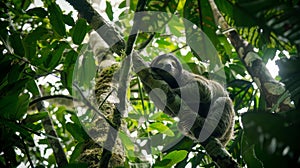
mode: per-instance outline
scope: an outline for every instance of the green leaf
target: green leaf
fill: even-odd
[[[32,135],[31,137],[31,132],[30,132],[22,126],[14,122],[6,122],[6,126],[10,128],[13,132],[19,132],[22,137],[28,142],[26,143],[30,143],[31,147],[34,143],[34,141]]]
[[[85,146],[85,142],[78,142],[80,143],[76,144],[75,148],[72,153],[70,157],[70,163],[72,163],[76,162],[79,157],[83,151]]]
[[[39,123],[26,123],[25,126],[26,127],[30,129],[32,131],[39,132],[37,131],[42,131],[43,130],[43,126],[41,122],[37,122]]]
[[[90,81],[95,77],[96,73],[96,69],[97,69],[94,57],[93,58],[93,53],[88,51],[88,52],[85,53],[84,56],[82,64],[82,66],[75,70],[79,72],[74,73],[76,74],[80,74],[77,76],[79,77],[78,81],[80,85],[90,85]]]
[[[30,98],[29,94],[24,94],[20,96],[19,95],[17,106],[15,115],[15,119],[19,120],[20,119],[26,114],[28,108],[29,102],[29,98]]]
[[[169,22],[168,24],[170,29],[171,33],[178,37],[181,37],[183,35],[184,31],[183,32],[184,28],[183,25],[181,21],[178,17],[173,17]]]
[[[57,34],[58,32],[58,35],[62,36],[66,35],[66,31],[64,22],[63,21],[63,15],[61,10],[57,4],[53,3],[51,3],[48,8],[49,14],[50,14],[49,16],[50,22],[52,26],[52,27]]]
[[[174,122],[174,119],[171,117],[162,112],[157,112],[155,113],[149,117],[149,120],[162,121],[167,121]]]
[[[27,14],[31,16],[37,16],[41,18],[45,18],[48,14],[46,10],[45,12],[45,9],[41,7],[35,7],[37,8],[28,9],[30,10],[26,11]]]
[[[113,19],[113,12],[112,7],[110,3],[111,2],[106,1],[106,13],[111,22]]]
[[[187,157],[188,152],[184,150],[177,150],[179,151],[175,150],[177,151],[173,151],[164,156],[161,161],[160,161],[156,163],[155,163],[154,167],[157,168],[164,167],[162,168],[167,168],[171,167],[185,159],[186,155]]]
[[[286,153],[299,153],[300,151],[299,141],[300,137],[296,132],[298,132],[300,124],[299,119],[299,110],[297,111],[290,111],[286,113],[286,118],[280,114],[276,113],[262,112],[249,112],[242,115],[242,121],[244,128],[244,135],[245,140],[249,143],[249,148],[253,143],[256,156],[262,162],[264,167],[299,167],[299,163],[297,159]],[[287,118],[292,119],[287,121]],[[288,149],[288,151],[285,150]]]
[[[212,55],[214,55],[213,51],[216,49],[212,48],[210,43],[212,42],[214,46],[216,46],[220,45],[220,42],[217,35],[216,34],[217,27],[214,21],[213,13],[210,9],[210,5],[209,5],[208,1],[186,1],[185,5],[184,6],[184,10],[183,17],[188,20],[184,22],[186,29],[186,36],[188,45],[193,49],[199,48],[200,53],[195,51],[193,52],[194,54],[199,60],[204,59],[210,60],[210,65],[216,65],[218,64]],[[194,24],[199,28],[195,29],[192,27],[194,27],[193,23]],[[203,32],[200,31],[201,28]],[[190,23],[192,22],[193,24]]]
[[[18,96],[16,95],[7,95],[9,96],[1,97],[0,100],[0,106],[1,112],[0,114],[1,118],[10,119],[12,119],[12,115],[15,114],[16,109],[18,100]]]
[[[39,89],[36,83],[33,79],[32,79],[28,81],[26,85],[26,87],[30,93],[31,92],[33,95],[37,96],[35,95],[39,95]]]
[[[276,62],[276,63],[279,67],[279,75],[281,76],[282,80],[282,81],[286,86],[287,89],[291,95],[293,102],[294,100],[295,106],[299,108],[300,98],[300,76],[299,78],[300,68],[299,64],[300,62],[300,58],[298,57],[292,57],[289,59],[284,58],[277,61]]]
[[[63,53],[63,52],[68,46],[68,44],[64,42],[60,42],[62,43],[58,43],[58,44],[55,48],[53,52],[49,55],[47,59],[45,59],[44,63],[45,67],[49,69],[50,70],[54,69],[59,63],[62,57]]]
[[[174,134],[172,130],[168,127],[162,123],[158,122],[154,123],[151,123],[149,126],[149,131],[156,130],[160,132],[161,133],[165,134],[169,136],[174,136]]]
[[[245,66],[241,65],[243,64],[236,63],[234,64],[230,64],[229,66],[230,70],[234,72],[234,74],[240,74],[241,76],[245,76],[246,74]]]
[[[24,10],[26,10],[29,6],[31,4],[31,0],[26,0],[20,1],[16,0],[12,0],[13,4],[15,5],[15,9]]]
[[[66,124],[66,128],[71,135],[73,136],[76,141],[80,142],[84,142],[85,138],[84,139],[84,135],[82,131],[82,127],[76,124],[72,123],[71,124],[70,122]]]
[[[14,64],[10,70],[8,74],[8,83],[10,84],[16,82],[18,80],[19,80],[21,74],[24,68],[24,66],[25,64],[22,65]]]
[[[61,74],[61,81],[63,86],[67,89],[70,94],[72,94],[72,89],[73,75],[73,71],[71,70],[67,70],[69,71],[62,70],[60,74]]]
[[[64,68],[67,69],[71,66],[74,66],[76,62],[78,57],[78,53],[76,51],[72,50],[70,50],[70,51],[66,53],[65,58],[64,64]]]
[[[162,112],[158,112],[156,113],[155,113],[149,117],[149,120],[156,120],[161,117],[161,115],[165,114]]]
[[[135,151],[134,150],[134,144],[131,140],[123,131],[119,131],[119,136],[122,142],[122,143],[126,149],[127,150]]]
[[[47,145],[49,143],[48,140],[49,139],[39,139],[38,142],[38,144],[42,144]]]
[[[24,56],[24,48],[22,43],[21,36],[19,32],[16,32],[9,36],[10,45],[11,45],[14,51],[14,53],[18,55],[19,56]]]
[[[6,82],[6,76],[8,76],[8,72],[10,71],[11,65],[11,61],[9,60],[2,60],[0,63],[0,73],[1,71],[0,76],[0,82],[3,83],[4,83],[5,80]],[[7,56],[6,58],[8,58]]]
[[[39,112],[34,114],[31,114],[27,115],[25,119],[22,121],[25,123],[33,123],[41,120],[45,118],[48,114],[48,112],[44,111]]]
[[[74,26],[75,24],[74,20],[72,16],[72,13],[67,14],[69,15],[63,15],[63,17],[62,18],[65,23],[70,26]]]
[[[55,112],[57,120],[62,124],[62,127],[65,132],[66,118],[65,120],[66,110],[65,106],[61,106],[57,108],[59,109]]]
[[[4,86],[0,91],[0,95],[14,95],[16,94],[19,95],[21,91],[22,92],[25,87],[27,82],[28,82],[28,79],[27,78],[21,79],[13,83],[11,83],[7,85]]]
[[[74,69],[76,61],[77,61],[78,53],[76,51],[72,50],[70,50],[67,54],[66,52],[65,59],[63,69],[63,71],[61,73],[61,81],[64,87],[68,89],[69,93],[72,94],[72,90],[73,74]]]
[[[42,27],[38,27],[30,33],[24,38],[24,42],[25,54],[26,58],[30,59],[28,60],[32,60],[34,57],[35,59],[37,46],[36,44],[37,40],[42,39],[40,38],[47,34],[48,34],[48,30],[46,28]]]
[[[262,168],[263,166],[261,162],[257,157],[255,153],[254,147],[256,147],[252,144],[249,144],[244,137],[242,140],[242,154],[243,158],[247,164],[248,167],[250,168],[254,167],[252,168]]]
[[[72,38],[74,43],[78,45],[80,45],[82,42],[87,32],[87,24],[85,20],[81,18],[76,22],[76,24],[72,33]]]
[[[80,119],[78,117],[75,113],[76,112],[72,111],[66,110],[66,113],[67,111],[70,115],[71,113],[71,119],[70,117],[71,121],[73,121],[75,124],[80,125],[81,125]]]
[[[269,59],[273,60],[276,54],[277,50],[276,48],[264,48],[262,52],[263,53],[263,57],[262,57],[265,63],[269,60],[267,59]]]
[[[47,34],[48,34],[48,30],[45,27],[39,26],[26,36],[24,40],[24,44],[30,43],[29,44],[35,43],[38,40],[40,39]]]
[[[122,1],[118,7],[119,8],[121,9],[122,8],[126,7],[126,1]]]

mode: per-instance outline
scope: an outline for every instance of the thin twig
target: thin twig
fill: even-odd
[[[140,45],[137,47],[137,50],[141,50],[145,48],[152,40],[154,37],[156,33],[154,32],[152,33],[151,33],[149,37],[148,37],[146,41],[145,41]]]
[[[58,98],[62,98],[70,100],[78,101],[77,99],[72,97],[73,96],[63,95],[50,95],[46,96],[40,97],[36,99],[29,103],[29,106],[31,106],[36,103],[42,101],[52,99]]]
[[[68,161],[63,149],[62,145],[60,143],[58,138],[56,139],[48,138],[48,141],[52,149],[58,166],[61,167],[66,166],[68,163]],[[47,115],[42,121],[43,126],[46,133],[46,134],[50,135],[54,137],[58,137],[58,136],[51,119],[49,115],[49,113],[47,113]],[[43,101],[40,101],[36,103],[37,108],[39,112],[43,111],[47,111]],[[42,97],[42,93],[39,88],[39,96]]]
[[[170,52],[170,53],[174,53],[188,46],[186,43],[185,45],[184,45],[181,47],[175,49]]]
[[[22,140],[22,143],[24,147],[25,153],[27,157],[31,168],[34,168],[34,165],[30,156],[29,150],[27,145],[25,143],[22,137],[23,136],[20,136]]]

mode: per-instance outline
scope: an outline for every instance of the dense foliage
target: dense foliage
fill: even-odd
[[[68,166],[85,166],[77,162],[83,144],[89,138],[73,107],[73,73],[77,58],[83,53],[86,65],[98,65],[96,60],[91,56],[91,52],[82,53],[83,49],[88,48],[88,38],[92,29],[83,18],[77,18],[72,12],[66,13],[63,6],[52,0],[43,0],[41,6],[37,6],[30,0],[5,0],[0,2],[0,157],[0,167],[30,166],[35,167],[54,167],[58,165],[53,153],[53,148],[51,140],[58,140],[61,144],[68,161]],[[236,117],[235,133],[234,138],[227,146],[229,153],[236,159],[240,166],[255,167],[291,167],[300,165],[300,139],[298,131],[300,127],[300,111],[299,107],[300,99],[300,69],[299,64],[300,34],[299,1],[295,0],[276,1],[272,0],[253,1],[239,0],[214,0],[229,24],[238,31],[239,35],[255,47],[264,63],[278,57],[279,75],[275,78],[283,82],[291,95],[291,100],[296,108],[292,110],[274,113],[273,109],[266,108],[266,100],[249,74],[247,69],[226,37],[217,27],[208,0],[180,0],[162,1],[148,0],[146,6],[146,10],[167,12],[186,19],[190,21],[201,29],[211,41],[224,68],[227,89],[235,105]],[[199,44],[199,47],[205,49],[201,44],[201,39],[192,38],[195,32],[186,28],[184,21],[175,19],[167,19],[157,23],[173,25],[167,29],[163,29],[158,33],[140,33],[135,43],[136,49],[143,49],[143,55],[147,55],[146,59],[150,60],[159,54],[173,52],[182,62],[186,68],[196,73],[204,75],[216,73],[216,68],[208,64],[219,60],[208,60],[211,54],[209,50],[203,51],[199,54],[185,44]],[[129,117],[124,119],[130,132],[136,132],[138,137],[142,139],[161,134],[169,138],[177,134],[173,131],[176,121],[155,108],[149,99],[138,86],[142,84],[134,74],[130,84],[129,100],[134,110],[129,111]],[[214,167],[215,165],[200,145],[197,145],[185,137],[178,143],[162,153],[159,148],[153,148],[151,157],[155,167],[183,167],[189,164],[192,167]],[[134,12],[138,2],[131,0],[128,7],[125,0],[118,3],[107,1],[101,4],[106,6],[105,10],[101,10],[101,14],[115,25],[122,34],[124,39],[128,39]],[[139,157],[131,153],[133,144],[125,134],[121,134],[127,151],[126,164],[137,162]],[[52,121],[53,127],[56,132],[56,137],[52,134],[48,134],[44,122],[49,116]],[[85,72],[80,72],[88,82],[96,77],[89,72],[95,71],[96,67],[87,67]],[[39,108],[42,102],[46,102],[43,108]],[[122,56],[117,56],[117,60],[121,60]],[[142,116],[148,116],[141,120]]]

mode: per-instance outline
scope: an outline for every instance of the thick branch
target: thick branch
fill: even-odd
[[[115,29],[112,25],[108,24],[106,20],[85,0],[65,0],[68,2],[77,10],[82,18],[86,19],[89,24],[105,41],[111,48],[113,52],[117,53],[117,54],[121,55],[121,51],[125,49],[125,43],[123,39],[120,35]]]
[[[118,91],[118,97],[120,101],[120,102],[117,106],[120,113],[124,115],[125,114],[126,106],[126,92],[129,85],[130,71],[132,63],[132,55],[131,55],[133,48],[135,42],[138,34],[138,29],[140,21],[139,20],[135,15],[134,20],[133,26],[132,28],[128,39],[126,44],[126,49],[125,51],[126,57],[122,62],[122,64],[120,70],[119,86]],[[144,10],[146,3],[146,1],[144,0],[139,0],[137,5],[136,12],[139,12]]]
[[[216,24],[220,26],[222,31],[225,33],[238,53],[240,58],[246,67],[249,73],[259,88],[267,103],[269,110],[273,107],[278,104],[278,102],[282,96],[287,92],[283,84],[279,82],[272,78],[269,71],[266,67],[264,63],[257,53],[253,50],[253,46],[246,41],[242,39],[236,31],[229,26],[215,4],[214,0],[209,0],[209,2],[213,12]],[[283,102],[279,102],[278,109],[275,109],[275,111],[286,111],[292,109],[293,105],[291,104],[290,97],[286,97]]]
[[[130,73],[130,71],[132,63],[132,57],[131,53],[137,36],[138,30],[138,26],[137,26],[139,21],[135,18],[134,20],[134,24],[131,31],[130,35],[128,39],[125,51],[126,56],[124,60],[123,59],[122,64],[120,68],[120,73],[118,83],[119,85],[117,93],[118,99],[121,101],[115,106],[117,107],[114,111],[114,115],[113,117],[114,123],[117,123],[115,128],[113,129],[117,130],[117,131],[111,130],[112,128],[108,131],[108,134],[106,142],[112,142],[116,143],[117,133],[117,132],[119,129],[121,125],[121,117],[125,115],[126,117],[127,115],[126,109],[127,97],[127,89],[129,85]],[[108,165],[108,161],[112,156],[112,149],[108,150],[107,149],[103,149],[100,162],[100,167],[107,167]],[[137,6],[136,12],[143,10],[146,4],[146,0],[139,0]]]

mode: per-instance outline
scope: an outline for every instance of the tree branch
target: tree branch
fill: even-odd
[[[122,54],[122,52],[125,48],[125,43],[123,39],[113,26],[109,24],[86,0],[65,0],[68,2],[79,12],[80,16],[87,20],[87,21],[92,28],[96,31],[107,44],[111,47],[112,51],[120,55]]]
[[[149,37],[148,37],[146,41],[145,41],[137,47],[137,50],[141,50],[145,48],[152,40],[155,36],[156,33],[151,33]]]
[[[51,138],[47,137],[49,143],[53,151],[58,167],[62,167],[67,165],[68,163],[67,159],[62,146],[61,145],[59,141],[58,136],[55,130],[51,119],[48,113],[47,115],[42,121],[43,126],[45,130],[46,134],[50,135],[52,137],[57,137],[55,138]],[[37,108],[39,112],[46,111],[47,111],[43,101],[37,101],[36,104]],[[43,97],[41,92],[39,88],[39,96],[42,97]]]
[[[111,127],[115,127],[114,124],[115,123],[113,123],[104,116],[99,110],[94,107],[84,95],[78,86],[79,85],[73,84],[74,87],[79,91],[80,95],[83,100],[83,103],[88,106],[88,107],[94,111],[108,123]],[[110,94],[107,97],[106,95],[106,99],[108,98]],[[107,100],[105,100],[101,103],[103,103]],[[100,106],[101,108],[101,105]]]
[[[271,75],[269,71],[264,63],[257,53],[253,50],[253,46],[246,41],[241,38],[235,29],[231,28],[227,23],[215,4],[214,0],[209,0],[210,6],[211,6],[216,24],[219,25],[223,33],[228,37],[238,54],[241,60],[244,64],[252,78],[255,82],[259,88],[267,103],[267,107],[270,109],[278,104],[278,100],[287,92],[283,84],[275,80]],[[291,109],[294,107],[291,103],[290,96],[289,96],[279,103],[278,108],[274,111],[286,111]]]
[[[41,101],[47,100],[49,99],[62,98],[72,100],[78,100],[72,97],[73,96],[63,95],[48,95],[50,96],[46,96],[40,97],[36,99],[29,103],[29,106],[33,106],[32,105]]]
[[[129,36],[126,47],[125,52],[126,56],[124,60],[123,59],[122,64],[120,68],[120,73],[118,83],[119,85],[117,93],[117,96],[120,101],[116,106],[117,108],[114,109],[114,115],[112,120],[114,121],[115,127],[110,127],[108,133],[108,135],[106,141],[107,142],[115,144],[116,143],[117,133],[121,125],[121,117],[128,114],[126,114],[126,110],[127,96],[126,97],[127,89],[129,84],[130,72],[132,62],[132,58],[131,53],[132,52],[135,41],[138,34],[138,26],[139,22],[138,18],[134,17],[134,23]],[[112,155],[112,149],[108,149],[104,148],[101,156],[100,163],[100,167],[107,167],[109,163],[109,161]],[[137,5],[136,12],[143,10],[146,4],[146,0],[139,0]]]

